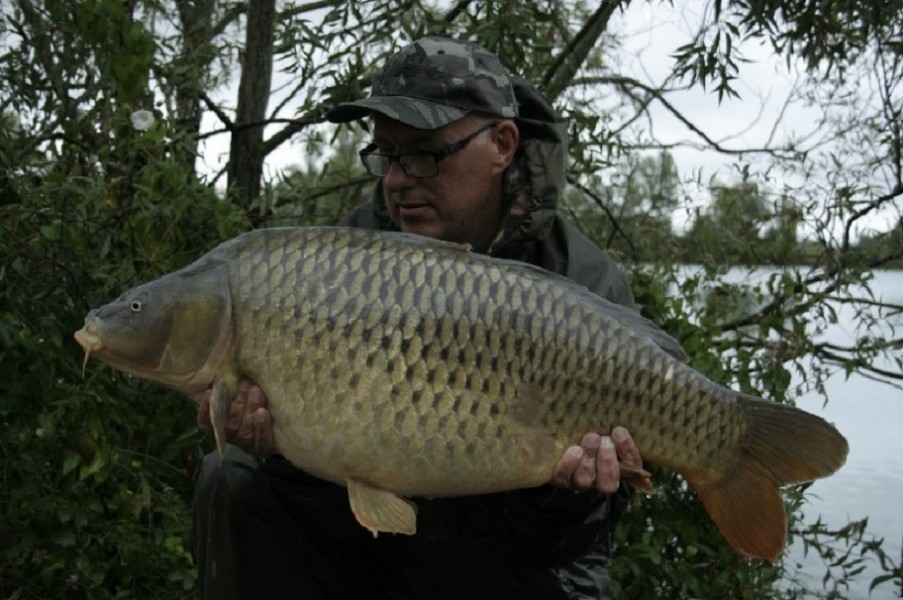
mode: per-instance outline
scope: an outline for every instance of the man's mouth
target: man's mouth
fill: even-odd
[[[409,202],[407,203],[397,205],[400,216],[418,216],[422,215],[431,209],[431,205],[424,203]]]

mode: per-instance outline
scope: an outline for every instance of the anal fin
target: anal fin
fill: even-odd
[[[352,478],[346,481],[352,511],[359,523],[364,527],[375,534],[381,532],[400,533],[410,535],[416,534],[416,506],[411,502],[402,498],[391,492],[373,487],[366,483]]]

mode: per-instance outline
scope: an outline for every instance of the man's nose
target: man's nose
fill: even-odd
[[[398,188],[408,186],[415,180],[405,172],[401,165],[399,160],[394,159],[390,161],[388,171],[384,178],[384,185],[389,188]]]

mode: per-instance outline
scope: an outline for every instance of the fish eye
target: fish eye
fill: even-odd
[[[130,308],[132,312],[140,312],[142,309],[142,303],[141,301],[137,299],[133,299],[130,303]]]

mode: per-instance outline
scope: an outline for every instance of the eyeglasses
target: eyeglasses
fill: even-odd
[[[370,144],[359,152],[362,163],[370,174],[379,177],[385,177],[389,172],[392,162],[397,160],[405,174],[414,178],[428,178],[435,177],[438,173],[438,162],[462,150],[474,139],[480,134],[495,126],[500,122],[494,121],[484,125],[466,137],[435,152],[423,152],[408,154],[388,154],[376,152],[377,144]]]

